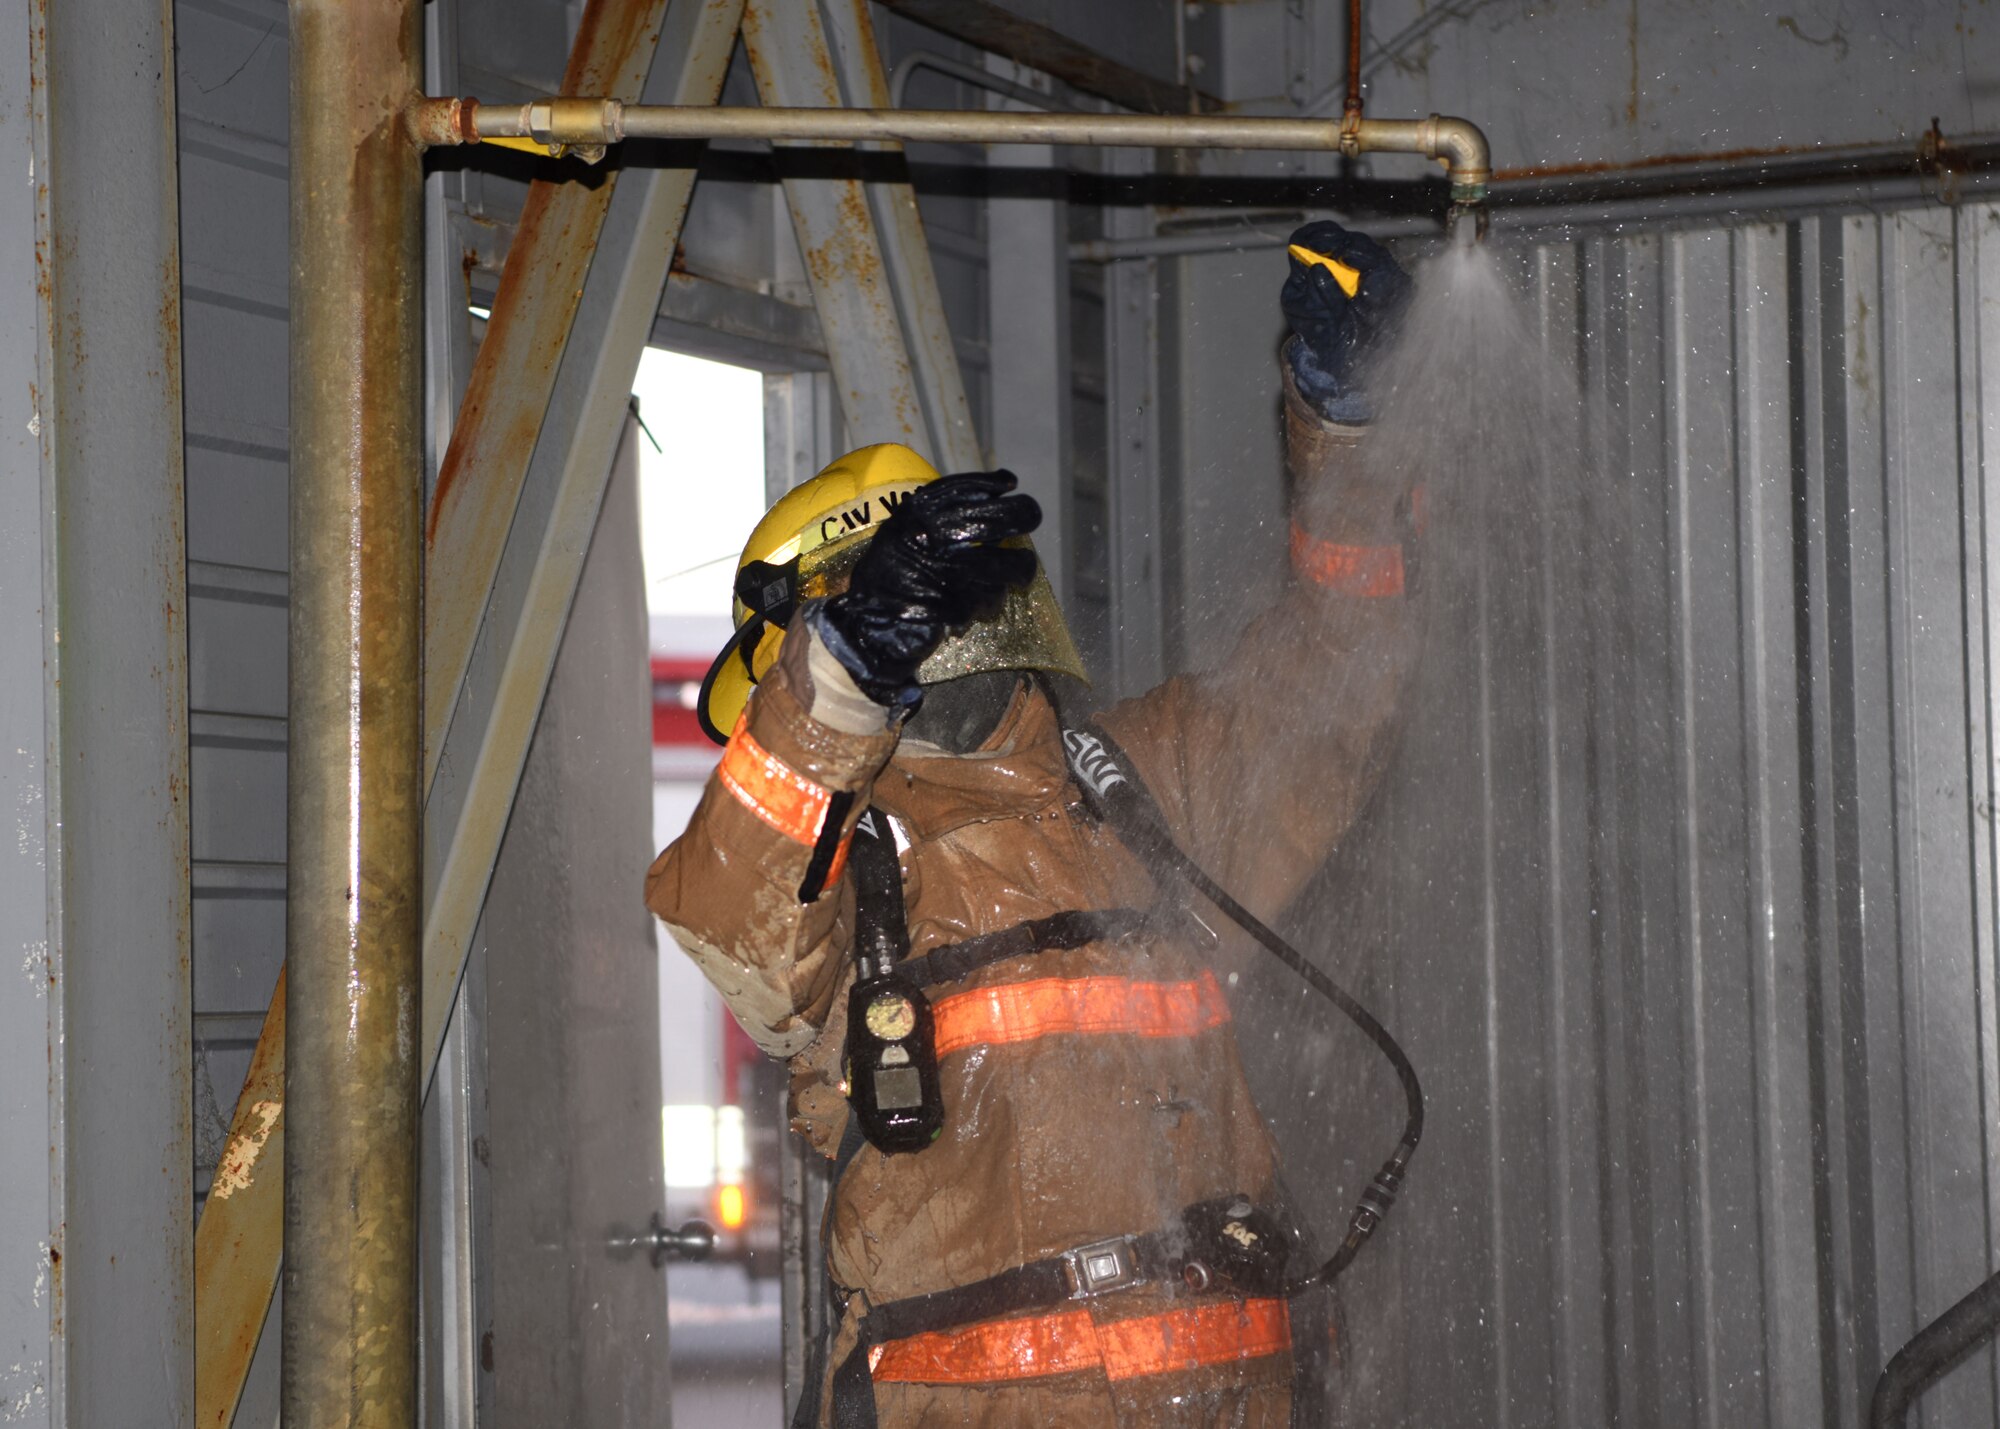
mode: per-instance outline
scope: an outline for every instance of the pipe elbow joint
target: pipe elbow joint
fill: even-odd
[[[1491,177],[1490,150],[1486,137],[1477,125],[1463,118],[1433,114],[1426,122],[1429,133],[1426,154],[1446,163],[1454,204],[1475,204],[1484,202]]]

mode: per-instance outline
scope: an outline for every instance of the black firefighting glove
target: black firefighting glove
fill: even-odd
[[[1016,477],[1004,471],[946,476],[908,492],[876,532],[855,565],[847,590],[826,600],[812,618],[816,632],[869,698],[893,710],[912,711],[922,698],[916,672],[949,633],[997,612],[1008,590],[1029,583],[1039,567],[1032,548],[999,544],[1034,531],[1042,516],[1034,498],[1014,492]]]
[[[1386,249],[1364,234],[1349,231],[1329,219],[1303,225],[1290,236],[1288,251],[1290,269],[1279,302],[1295,336],[1285,350],[1301,394],[1329,421],[1363,422],[1371,415],[1362,388],[1362,369],[1393,331],[1410,298],[1411,280]]]

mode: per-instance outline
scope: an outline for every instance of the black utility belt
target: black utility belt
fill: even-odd
[[[1168,1228],[1090,1242],[962,1286],[871,1306],[860,1327],[864,1344],[876,1344],[1137,1289],[1150,1286],[1171,1295],[1229,1292],[1245,1295],[1279,1295],[1287,1292],[1287,1269],[1297,1237],[1285,1216],[1238,1194],[1191,1204]]]

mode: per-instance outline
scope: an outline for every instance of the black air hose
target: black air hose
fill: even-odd
[[[1407,1122],[1400,1143],[1363,1192],[1351,1218],[1348,1235],[1321,1269],[1286,1286],[1292,1296],[1336,1278],[1352,1261],[1394,1203],[1409,1163],[1422,1137],[1424,1118],[1423,1096],[1417,1073],[1404,1050],[1377,1018],[1342,987],[1216,884],[1174,841],[1129,783],[1122,783],[1106,796],[1121,834],[1137,844],[1142,856],[1175,872],[1349,1018],[1379,1048],[1395,1070],[1407,1100]]]
[[[1903,1429],[1912,1402],[1975,1348],[2000,1330],[2000,1274],[1995,1274],[1920,1331],[1892,1357],[1876,1383],[1869,1418],[1870,1429]]]

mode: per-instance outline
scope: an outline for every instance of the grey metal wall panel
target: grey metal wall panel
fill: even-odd
[[[62,1110],[49,1139],[8,1149],[52,1168],[50,1278],[60,1358],[50,1381],[22,1407],[32,1417],[52,1405],[59,1422],[186,1425],[192,1414],[192,1220],[185,1176],[190,1159],[187,675],[183,530],[181,317],[170,7],[88,0],[37,14],[7,44],[27,42],[36,83],[8,101],[38,124],[36,282],[22,328],[41,342],[30,429],[42,442],[43,606],[26,619],[46,633],[48,793],[18,817],[47,821],[46,867],[54,913],[40,965],[55,1012],[43,1070],[32,1077]]]
[[[0,751],[0,803],[13,813],[11,836],[0,849],[0,959],[11,974],[0,983],[0,1138],[9,1153],[0,1159],[0,1403],[16,1424],[47,1429],[62,1422],[62,1284],[50,1248],[59,1249],[63,1113],[53,1061],[61,1026],[54,996],[51,936],[59,906],[50,878],[49,857],[60,844],[50,797],[54,764],[50,727],[55,698],[47,665],[45,576],[51,535],[45,513],[39,387],[44,312],[38,282],[38,198],[30,184],[12,183],[0,188],[0,391]],[[22,98],[34,89],[29,38],[37,11],[27,0],[0,0],[0,143],[0,166],[22,174],[46,153],[34,111]]]

